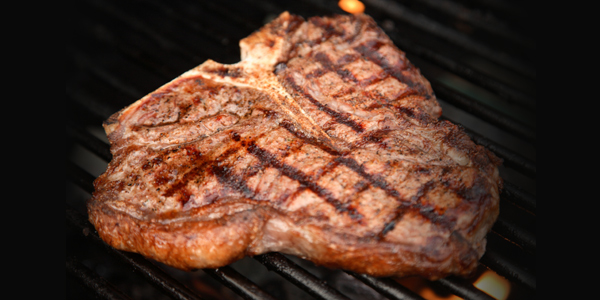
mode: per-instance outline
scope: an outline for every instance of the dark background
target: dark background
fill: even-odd
[[[337,1],[304,0],[300,1],[236,1],[230,0],[208,1],[141,1],[131,0],[117,1],[83,0],[67,2],[66,85],[66,200],[67,212],[66,235],[66,260],[79,263],[117,287],[130,297],[138,299],[162,299],[164,292],[158,291],[128,266],[117,259],[103,245],[93,242],[69,218],[69,211],[86,216],[85,202],[90,196],[92,180],[103,172],[110,157],[106,138],[101,127],[102,122],[111,115],[184,72],[210,59],[223,63],[239,62],[239,41],[285,10],[307,17],[344,12],[338,8]],[[462,125],[475,142],[485,145],[505,160],[501,172],[507,187],[502,196],[501,219],[492,231],[491,248],[505,257],[515,257],[511,264],[518,267],[494,267],[495,255],[484,256],[482,262],[513,282],[515,292],[513,298],[535,292],[536,134],[536,71],[533,62],[536,51],[536,39],[533,33],[534,14],[529,1],[463,0],[401,0],[395,1],[365,0],[366,10],[431,82],[444,111],[442,118]],[[273,294],[299,293],[295,286],[274,275],[253,259],[245,259],[233,266]],[[194,291],[204,296],[237,297],[234,293],[200,271],[184,273],[161,266],[177,279],[192,287]],[[69,300],[94,295],[74,276],[68,275],[66,289]],[[346,282],[343,272],[334,275],[301,260],[296,261],[331,283],[341,281],[340,290]]]

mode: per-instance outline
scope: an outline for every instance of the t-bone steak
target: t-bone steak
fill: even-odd
[[[105,242],[118,249],[139,253],[154,260],[184,270],[221,267],[244,257],[271,252],[278,252],[302,257],[319,265],[378,276],[400,276],[417,275],[434,280],[452,274],[467,276],[472,273],[485,250],[486,236],[499,214],[499,195],[502,185],[498,170],[501,160],[486,149],[472,142],[460,127],[438,118],[442,111],[429,83],[370,17],[365,14],[304,18],[285,12],[240,42],[241,62],[227,65],[208,60],[113,115],[103,124],[111,146],[112,159],[105,172],[94,181],[95,190],[88,204],[89,219]]]

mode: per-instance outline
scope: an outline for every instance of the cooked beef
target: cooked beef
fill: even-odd
[[[184,270],[221,267],[245,256],[271,252],[279,252],[299,256],[321,265],[379,276],[420,275],[432,280],[452,274],[466,275],[473,271],[485,250],[486,236],[499,212],[499,194],[502,184],[498,172],[499,159],[483,147],[473,143],[460,127],[439,119],[441,109],[428,82],[369,16],[349,15],[302,19],[287,12],[240,42],[242,58],[238,64],[225,65],[209,60],[168,83],[112,116],[104,124],[113,157],[106,170],[94,183],[95,191],[88,205],[89,217],[102,239],[115,248],[140,253],[147,257]]]

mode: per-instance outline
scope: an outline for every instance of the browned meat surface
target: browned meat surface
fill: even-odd
[[[498,215],[498,202],[501,183],[497,168],[500,162],[491,152],[473,143],[460,128],[446,121],[438,120],[441,110],[428,82],[367,15],[302,18],[284,13],[275,20],[241,41],[242,59],[238,64],[223,65],[210,60],[189,71],[112,116],[104,125],[111,144],[112,159],[106,171],[94,182],[95,192],[88,203],[89,217],[104,241],[116,248],[137,253],[183,270],[220,267],[248,255],[279,252],[300,256],[321,265],[379,276],[419,275],[433,279],[453,274],[465,275],[472,271],[485,250],[485,237]]]

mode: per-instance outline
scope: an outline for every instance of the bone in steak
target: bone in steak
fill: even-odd
[[[305,19],[286,12],[240,42],[242,60],[237,64],[225,65],[209,60],[175,79],[110,117],[104,124],[113,157],[106,170],[94,183],[95,191],[88,204],[89,217],[102,239],[115,248],[140,253],[149,258],[183,270],[221,267],[248,255],[277,252],[303,257],[319,265],[378,276],[419,275],[433,280],[452,274],[469,275],[485,251],[486,237],[499,212],[499,194],[502,184],[497,167],[501,161],[482,146],[474,144],[460,128],[447,121],[437,120],[442,111],[428,82],[369,16],[363,15],[343,15]]]

